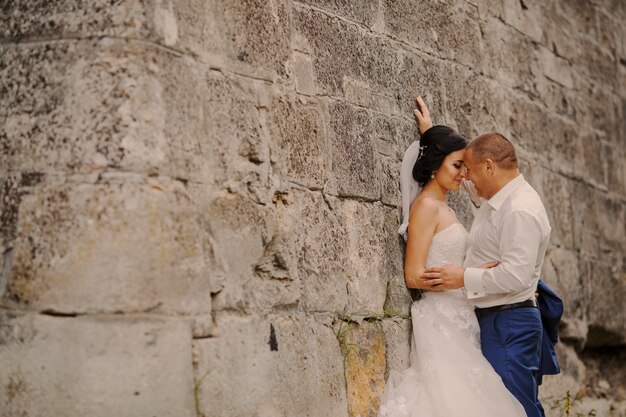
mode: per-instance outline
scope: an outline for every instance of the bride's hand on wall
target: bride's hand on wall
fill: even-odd
[[[416,97],[417,107],[419,108],[414,109],[414,114],[416,118],[418,125],[418,129],[421,135],[433,126],[431,117],[427,107],[421,97],[421,96]]]

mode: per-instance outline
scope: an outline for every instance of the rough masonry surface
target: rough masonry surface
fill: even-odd
[[[437,123],[452,125],[469,138],[495,129],[511,139],[519,151],[524,175],[539,192],[547,208],[553,230],[542,277],[563,297],[566,308],[558,349],[563,374],[545,379],[541,394],[549,417],[565,416],[565,398],[570,395],[573,414],[620,417],[626,416],[626,203],[626,3],[618,0],[241,0],[103,0],[85,1],[0,0],[0,416],[170,416],[227,417],[262,416],[375,416],[388,372],[409,366],[411,295],[403,284],[403,244],[397,233],[398,173],[403,152],[417,136],[412,110],[416,94],[424,95]],[[472,221],[468,198],[460,193],[449,198],[465,227]]]

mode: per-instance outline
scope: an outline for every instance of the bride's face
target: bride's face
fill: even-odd
[[[436,172],[435,179],[440,186],[445,189],[451,191],[458,191],[461,185],[462,180],[464,176],[463,162],[464,150],[458,150],[447,155],[442,164]]]

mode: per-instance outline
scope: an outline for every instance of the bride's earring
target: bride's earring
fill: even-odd
[[[432,173],[431,174],[430,178],[433,179],[435,178],[435,175],[436,171],[435,171]]]

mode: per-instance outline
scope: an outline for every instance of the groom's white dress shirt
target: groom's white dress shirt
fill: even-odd
[[[464,276],[466,294],[469,301],[480,308],[519,302],[534,298],[551,230],[546,211],[538,194],[524,179],[520,174],[489,199],[483,202],[477,212],[469,234],[469,247],[464,264],[465,269]],[[490,269],[482,269],[478,266],[491,261],[498,261],[499,265]]]

